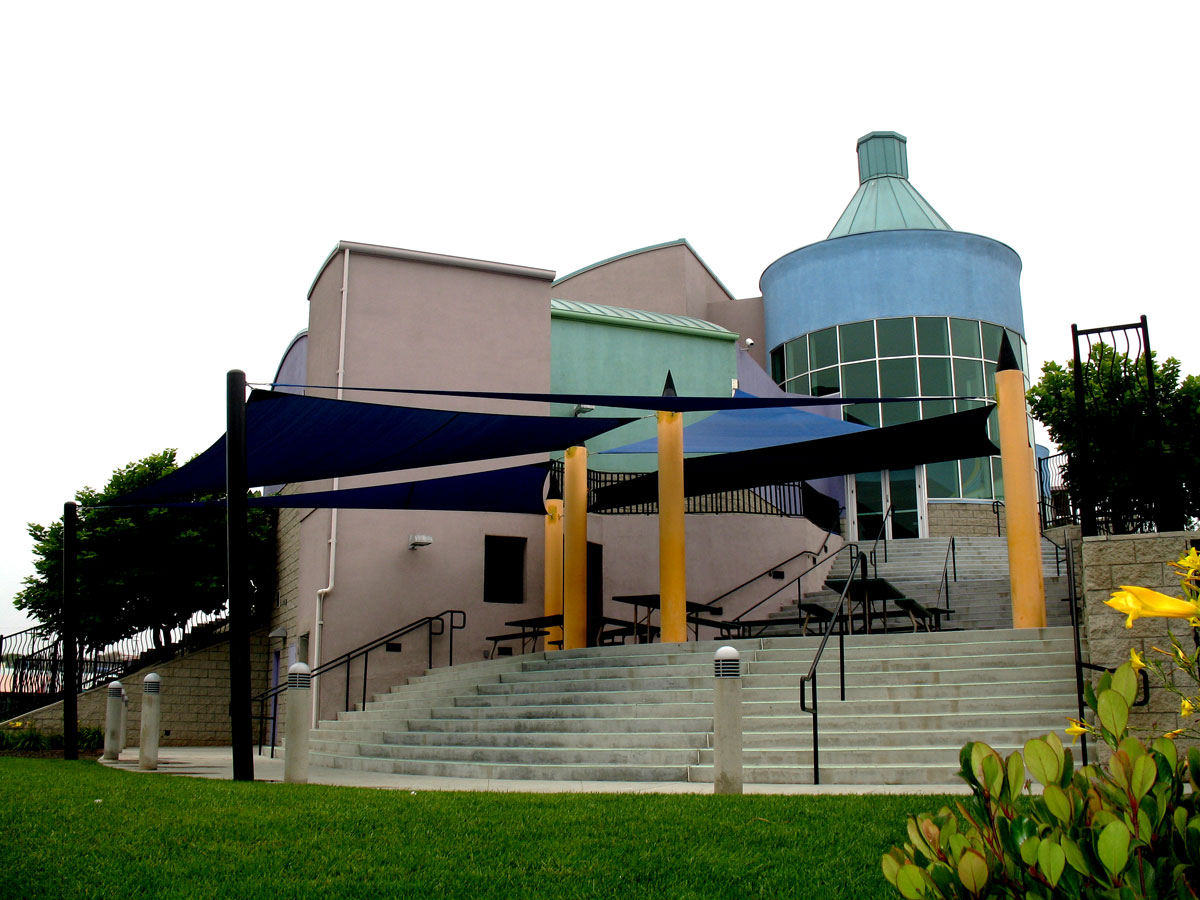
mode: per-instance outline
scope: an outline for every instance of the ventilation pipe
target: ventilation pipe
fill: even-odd
[[[321,662],[324,603],[326,596],[334,589],[336,578],[337,539],[339,510],[335,507],[331,512],[329,547],[328,578],[327,585],[317,591],[315,615],[312,669],[317,669]],[[345,248],[343,258],[343,271],[340,295],[340,320],[336,399],[343,399],[345,368],[346,333],[348,289],[348,276],[350,260],[350,250]],[[311,724],[315,728],[319,715],[319,688],[314,684],[311,693]],[[332,487],[335,491],[339,489],[340,479],[334,476]],[[318,676],[313,676],[314,683]]]

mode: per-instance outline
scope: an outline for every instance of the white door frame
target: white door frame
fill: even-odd
[[[928,537],[928,508],[927,489],[924,465],[916,465],[917,514],[918,518],[918,537],[923,538]],[[848,540],[857,541],[865,539],[858,533],[856,480],[854,475],[846,475],[846,508]],[[890,480],[890,470],[882,470],[881,485],[883,510],[887,510],[891,503]],[[890,516],[886,523],[886,534],[888,539],[892,539],[892,522]]]

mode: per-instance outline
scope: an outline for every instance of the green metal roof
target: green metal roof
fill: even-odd
[[[860,138],[857,146],[860,180],[860,186],[828,237],[832,238],[880,230],[919,229],[954,230],[908,181],[906,138],[895,132],[872,132]]]
[[[551,299],[551,318],[586,320],[611,325],[673,332],[731,341],[736,340],[736,334],[711,322],[693,317],[602,305],[561,299]]]

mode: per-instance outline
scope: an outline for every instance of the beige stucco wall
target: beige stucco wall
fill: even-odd
[[[731,297],[712,276],[687,244],[677,243],[618,258],[566,278],[554,284],[553,295],[557,298],[709,319],[710,304],[733,301]]]
[[[161,677],[161,746],[223,746],[231,742],[229,711],[229,644],[222,642],[206,649],[181,655],[173,660],[147,667],[121,680],[129,699],[126,746],[138,746],[140,738],[142,683],[145,675],[156,671]],[[78,726],[104,728],[107,703],[107,684],[82,694],[78,699]],[[268,641],[266,629],[251,635],[251,693],[256,694],[265,690],[267,682]],[[45,732],[63,732],[63,711],[61,702],[22,715],[18,718]]]
[[[765,329],[762,297],[733,300],[724,299],[708,303],[708,310],[703,318],[736,333],[740,336],[739,346],[745,347],[745,339],[750,338],[755,342],[746,349],[751,357],[764,371],[768,371],[768,360],[765,339]]]
[[[1177,635],[1185,647],[1192,648],[1191,630],[1185,621],[1150,618],[1137,619],[1130,630],[1124,627],[1125,617],[1103,604],[1123,585],[1143,586],[1174,596],[1182,596],[1180,581],[1168,564],[1186,552],[1190,541],[1198,538],[1197,532],[1167,533],[1089,537],[1082,540],[1084,579],[1084,622],[1090,660],[1093,664],[1114,667],[1128,660],[1130,648],[1163,659],[1150,648],[1157,646],[1169,650],[1168,629]],[[1150,704],[1131,710],[1130,725],[1156,736],[1188,724],[1179,717],[1180,703],[1178,698],[1160,689],[1151,676]]]
[[[550,278],[383,256],[351,250],[346,307],[344,385],[543,392],[550,390]],[[456,633],[456,658],[466,658],[467,644],[482,645],[482,637],[533,607],[541,614],[542,517],[478,513],[340,509],[336,533],[336,565],[325,604],[319,662],[326,662],[411,621],[449,609],[470,610],[470,641]],[[331,510],[303,511],[299,525],[295,634],[309,636],[309,663],[315,663],[317,591],[330,583]],[[339,254],[324,268],[310,296],[308,384],[337,384],[343,255]],[[484,535],[526,536],[526,604],[482,609]],[[402,653],[372,652],[368,662],[368,697],[427,667],[426,637],[414,633],[402,639]],[[492,412],[547,413],[546,405],[417,397],[346,390],[345,399],[398,405],[448,407]],[[340,480],[340,488],[452,474],[498,466],[488,462]],[[322,717],[331,715],[345,703],[345,670],[318,678]],[[408,534],[433,535],[434,545],[410,551]],[[352,698],[362,696],[361,662],[350,673]],[[447,638],[435,643],[435,662],[445,660]],[[542,455],[502,461],[511,464],[546,458]],[[305,489],[330,487],[328,480]]]

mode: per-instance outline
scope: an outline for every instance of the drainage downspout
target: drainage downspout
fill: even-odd
[[[334,589],[336,576],[338,510],[335,506],[331,513],[329,547],[328,584],[317,591],[316,602],[312,669],[316,670],[320,666],[323,623],[324,599]],[[343,260],[343,274],[340,295],[340,325],[336,399],[343,399],[345,360],[348,278],[350,251],[345,248]],[[317,683],[319,676],[313,675],[311,695],[312,709],[311,716],[312,728],[318,725],[320,689]],[[340,479],[334,476],[332,490],[338,490]]]

